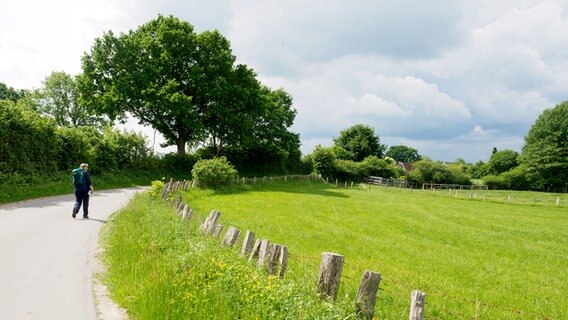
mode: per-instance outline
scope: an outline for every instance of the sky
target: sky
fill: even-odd
[[[396,1],[328,0],[162,0],[88,0],[16,1],[0,0],[0,82],[18,89],[42,88],[43,79],[54,71],[64,71],[75,76],[81,72],[80,56],[90,51],[95,39],[108,30],[116,34],[133,30],[161,14],[175,16],[192,24],[197,32],[216,29],[229,39],[238,63],[246,64],[257,72],[259,81],[273,89],[282,88],[292,95],[297,115],[292,131],[300,134],[303,154],[308,154],[317,145],[330,146],[341,131],[359,123],[373,127],[382,144],[410,146],[434,160],[451,161],[462,158],[469,162],[488,161],[493,148],[521,151],[525,135],[542,111],[568,99],[568,0],[537,1],[533,0],[400,0]],[[153,129],[139,127],[133,119],[127,125],[128,129],[144,133],[153,141]]]

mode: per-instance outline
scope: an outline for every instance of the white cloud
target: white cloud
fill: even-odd
[[[409,0],[397,1],[284,0],[252,1],[247,0],[193,1],[164,0],[86,1],[56,0],[48,2],[21,0],[0,2],[0,81],[16,88],[39,87],[45,76],[58,69],[73,74],[80,72],[80,57],[105,30],[112,30],[117,33],[133,29],[155,17],[158,13],[174,15],[193,24],[197,31],[217,28],[229,38],[238,61],[247,64],[257,71],[262,82],[276,88],[281,87],[292,94],[298,113],[293,130],[301,134],[304,153],[310,145],[329,143],[344,129],[359,122],[371,125],[386,144],[403,142],[434,158],[451,160],[461,154],[469,160],[483,159],[494,146],[519,150],[527,130],[543,110],[568,98],[568,2],[561,0],[456,1],[452,0],[416,1]]]
[[[405,117],[411,114],[410,112],[401,108],[397,103],[383,99],[383,98],[370,93],[365,93],[359,100],[352,97],[349,97],[345,100],[346,110],[349,110],[349,114],[366,117],[367,116],[377,116],[389,118],[394,117]]]

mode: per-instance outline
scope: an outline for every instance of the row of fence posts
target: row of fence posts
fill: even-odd
[[[448,189],[448,193],[451,197],[453,192],[454,199],[458,197],[458,190],[456,189]],[[469,199],[477,199],[477,193],[470,191],[466,194]],[[513,201],[513,199],[511,195],[507,195],[507,202],[509,203]],[[560,206],[560,197],[557,197],[555,201],[556,206]],[[482,199],[484,202],[487,198],[487,193],[484,193]],[[536,204],[537,200],[537,198],[533,197],[532,200],[532,204]],[[435,189],[432,189],[432,192],[435,192]]]
[[[255,233],[247,229],[245,234],[240,252],[250,263],[255,263],[258,268],[265,268],[267,275],[282,277],[286,274],[288,263],[288,246],[272,243],[267,239],[255,239]],[[336,253],[328,252],[323,252],[320,266],[317,292],[321,298],[335,300],[338,292],[344,263],[344,256]],[[355,305],[358,316],[363,319],[373,319],[377,294],[382,274],[368,270],[363,273],[359,287],[356,294]],[[190,181],[170,181],[164,185],[163,199],[168,200],[175,206],[177,214],[185,221],[191,221],[195,211],[188,205],[184,203],[181,196],[171,197],[171,191],[186,190],[193,185]],[[205,220],[200,226],[200,230],[207,236],[211,236],[220,239],[224,226],[218,223],[221,215],[220,211],[212,210]],[[411,302],[409,320],[424,320],[425,293],[415,289],[411,294]],[[241,234],[240,230],[230,225],[221,241],[221,245],[232,247],[236,244]]]

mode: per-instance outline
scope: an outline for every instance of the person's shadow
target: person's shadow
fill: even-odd
[[[91,218],[87,219],[79,219],[82,221],[92,221],[101,223],[106,224],[107,222],[108,221],[94,218]]]

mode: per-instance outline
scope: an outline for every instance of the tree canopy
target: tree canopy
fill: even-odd
[[[248,148],[266,140],[266,134],[272,134],[269,139],[276,140],[287,138],[294,140],[294,135],[287,132],[296,114],[291,108],[291,98],[283,91],[273,91],[262,86],[256,78],[256,73],[245,65],[236,65],[229,41],[217,31],[195,32],[192,25],[171,16],[160,16],[128,33],[115,36],[111,31],[96,40],[90,52],[83,57],[83,74],[80,79],[82,98],[88,106],[99,113],[108,115],[112,119],[124,119],[127,114],[131,114],[144,124],[150,125],[164,135],[168,145],[177,145],[178,155],[184,156],[186,144],[212,147],[216,155],[221,155],[224,148]],[[290,103],[274,103],[274,101],[286,101]]]
[[[407,162],[412,163],[421,160],[422,158],[416,149],[403,145],[394,145],[389,147],[388,151],[386,152],[386,156],[393,158],[396,162]]]
[[[22,98],[25,94],[26,92],[23,90],[18,90],[8,86],[0,81],[0,100],[9,100],[13,102],[15,102]]]
[[[376,156],[380,158],[382,157],[386,147],[380,143],[379,137],[375,134],[374,129],[366,125],[358,124],[340,132],[340,136],[334,139],[334,145],[342,148],[350,154],[351,160],[356,161],[360,161],[369,156]]]
[[[53,72],[43,81],[44,87],[34,94],[34,98],[38,106],[39,111],[54,118],[57,124],[62,127],[69,126],[75,127],[82,126],[90,126],[103,127],[109,124],[105,117],[96,115],[92,113],[83,105],[79,104],[79,98],[76,78],[64,72]]]
[[[553,108],[544,110],[531,127],[525,139],[525,144],[522,151],[521,162],[526,165],[531,180],[534,188],[540,189],[557,188],[565,188],[567,183],[568,171],[568,100],[557,105]]]
[[[515,151],[508,149],[498,151],[494,152],[489,160],[487,169],[489,174],[499,174],[510,170],[516,167],[519,163],[518,158],[519,160],[519,153]]]

